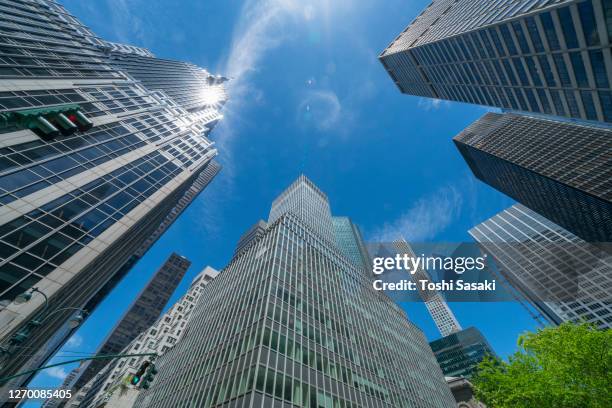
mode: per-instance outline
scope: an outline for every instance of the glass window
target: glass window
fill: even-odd
[[[566,101],[570,112],[570,116],[572,117],[579,118],[581,117],[576,99],[574,93],[574,91],[570,90],[566,90],[565,93]]]
[[[597,120],[597,115],[596,110],[591,91],[581,91],[580,94],[582,98],[584,108],[587,119],[592,120]]]
[[[542,89],[537,89],[537,92],[543,109],[544,113],[551,114],[552,114],[552,112],[548,98],[546,92]]]
[[[478,34],[479,33],[472,33],[471,37],[477,52],[481,59],[483,59],[487,58],[486,52]]]
[[[608,37],[612,40],[612,2],[608,1],[602,1],[602,5],[604,10],[605,19],[607,28]]]
[[[530,53],[530,50],[522,27],[519,21],[515,21],[511,23],[521,50],[524,54]]]
[[[612,92],[608,91],[601,91],[598,93],[600,100],[601,104],[605,122],[612,122]]]
[[[590,0],[583,2],[577,4],[578,9],[585,39],[588,46],[595,46],[600,44],[599,35],[598,35],[596,23],[592,2]]]
[[[523,95],[523,94],[519,88],[515,89],[516,93],[516,97],[521,110],[527,111],[530,109],[529,108]]]
[[[512,88],[505,88],[505,91],[508,99],[512,108],[513,109],[518,110],[519,108],[517,104],[516,100],[513,93]]]
[[[557,85],[557,84],[552,71],[546,55],[539,55],[538,58],[539,64],[540,62],[541,71],[543,74],[547,84],[547,86],[552,87],[558,86]]]
[[[544,48],[540,36],[534,17],[526,17],[525,21],[535,52],[544,52]]]
[[[533,57],[529,56],[524,58],[529,71],[529,73],[533,82],[535,86],[542,86],[542,82],[536,65]]]
[[[490,28],[488,31],[493,41],[495,48],[501,57],[506,56],[506,54],[503,46],[495,28]]]
[[[529,81],[520,58],[513,58],[512,61],[519,78],[520,81],[523,86],[530,86]]]
[[[503,66],[504,64],[505,71],[510,81],[510,82],[513,86],[517,86],[518,84],[517,80],[511,67],[509,60],[505,59],[503,61],[502,59]]]
[[[556,112],[557,115],[561,116],[565,116],[566,114],[560,95],[559,91],[557,90],[549,90]]]
[[[570,59],[572,63],[573,70],[576,78],[576,81],[579,87],[588,87],[588,80],[583,60],[580,52],[571,52],[570,55]]]
[[[532,89],[528,88],[525,88],[524,91],[526,95],[528,101],[531,107],[530,111],[536,112],[540,112],[540,109]]]
[[[578,48],[578,42],[574,24],[572,20],[571,14],[570,7],[566,7],[558,10],[559,19],[564,35],[567,48],[571,49],[574,48]]]
[[[602,51],[600,50],[590,50],[589,54],[595,80],[596,86],[599,88],[609,88],[609,83]]]
[[[509,54],[512,55],[517,55],[517,50],[509,29],[507,25],[501,25],[500,27],[500,31],[508,50]]]
[[[556,33],[551,15],[547,12],[540,15],[540,19],[542,23],[548,44],[550,49],[554,51],[560,49],[559,41]]]
[[[487,34],[487,31],[483,30],[479,32],[480,36],[481,39],[485,47],[485,49],[489,58],[495,58],[496,56],[494,49],[489,38]]]
[[[562,54],[553,54],[553,58],[557,71],[559,77],[561,82],[561,85],[567,87],[571,87],[571,82],[569,74]]]

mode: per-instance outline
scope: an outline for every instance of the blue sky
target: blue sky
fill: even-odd
[[[334,214],[350,216],[362,229],[367,240],[383,238],[399,231],[414,241],[462,242],[470,240],[466,230],[512,204],[512,200],[474,179],[450,139],[486,111],[481,107],[424,99],[400,94],[376,57],[429,2],[425,0],[246,0],[171,1],[153,0],[62,0],[63,5],[102,38],[147,47],[160,57],[189,61],[232,79],[231,98],[222,121],[212,135],[220,150],[219,161],[225,166],[217,178],[148,253],[59,353],[68,357],[73,351],[92,352],[158,266],[175,250],[194,262],[171,302],[178,298],[190,281],[206,264],[221,269],[229,260],[241,233],[260,218],[266,219],[271,201],[302,172],[328,193]],[[535,328],[535,323],[517,303],[452,304],[451,305],[463,327],[475,325],[483,332],[500,356],[514,352],[518,334]],[[404,304],[410,319],[422,328],[431,340],[440,336],[421,303]],[[56,386],[71,366],[38,375],[32,386]]]

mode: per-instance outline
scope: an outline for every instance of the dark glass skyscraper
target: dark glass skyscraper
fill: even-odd
[[[476,327],[470,327],[430,342],[430,345],[445,376],[452,377],[465,377],[470,378],[474,372],[477,365],[488,355],[495,356],[495,353],[488,342]]]
[[[499,273],[553,324],[569,321],[577,322],[584,321],[592,323],[602,328],[612,328],[612,296],[609,291],[612,286],[612,256],[610,252],[590,244],[538,214],[521,205],[516,204],[473,228],[469,232],[485,252],[491,255],[497,264]]]
[[[512,110],[555,115],[582,119],[612,122],[612,55],[609,50],[612,37],[612,3],[608,0],[557,0],[545,1],[523,0],[434,0],[381,54],[380,59],[391,77],[402,92],[413,95],[498,107]]]
[[[73,330],[65,324],[78,308],[92,310],[127,272],[134,263],[217,172],[219,167],[212,161],[218,152],[206,135],[221,117],[219,110],[226,98],[220,78],[190,64],[160,62],[166,69],[160,72],[151,53],[141,48],[104,43],[54,1],[47,0],[4,1],[0,21],[0,134],[0,303],[0,344],[2,348],[0,376],[39,366],[62,345]],[[136,81],[137,73],[123,70],[118,61],[120,55],[149,57],[149,80]],[[28,303],[14,303],[17,296],[34,288],[45,294],[34,292]],[[24,377],[4,386],[15,388],[29,378]],[[46,319],[38,326],[29,323],[33,318]],[[180,98],[184,95],[200,95],[187,101]],[[160,86],[153,80],[159,74]]]
[[[476,177],[576,235],[589,242],[612,242],[612,167],[609,154],[612,150],[612,130],[583,124],[576,124],[512,114],[500,114],[488,113],[454,138],[456,145]]]
[[[274,201],[265,233],[236,254],[227,266],[204,290],[181,340],[155,363],[159,370],[151,389],[141,391],[136,404],[139,408],[184,406],[207,407],[218,406],[251,407],[295,406],[306,407],[454,407],[455,403],[438,365],[421,331],[408,321],[404,312],[385,295],[374,290],[362,270],[346,257],[334,242],[332,217],[328,201],[324,193],[302,175]]]
[[[151,326],[157,319],[191,264],[189,260],[182,256],[173,253],[155,273],[120,320],[103,341],[96,352],[97,355],[110,355],[119,353],[136,337]],[[78,377],[75,382],[73,388],[78,390],[85,384],[109,362],[108,360],[90,360],[80,367]]]

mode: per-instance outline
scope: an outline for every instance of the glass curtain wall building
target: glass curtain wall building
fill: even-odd
[[[444,298],[440,292],[436,290],[424,290],[418,282],[425,281],[431,282],[432,280],[430,275],[423,267],[419,266],[414,274],[410,274],[410,279],[417,284],[418,292],[441,335],[444,336],[463,330],[460,324]],[[397,253],[403,255],[405,254],[414,259],[416,255],[408,242],[402,239],[394,242],[393,246],[397,249]]]
[[[430,342],[430,345],[445,376],[450,377],[463,377],[470,378],[474,372],[478,364],[488,355],[494,357],[495,353],[486,339],[476,327],[470,327]]]
[[[374,290],[362,270],[346,257],[333,242],[333,225],[327,197],[309,180],[301,175],[273,204],[265,234],[238,253],[229,264],[205,289],[180,342],[155,362],[159,371],[150,389],[141,392],[136,403],[137,407],[214,406],[255,407],[290,406],[315,407],[455,407],[455,402],[422,332],[408,321],[404,312],[385,295]]]
[[[333,216],[332,220],[336,243],[338,247],[345,257],[349,259],[362,268],[370,269],[371,264],[371,260],[360,230],[358,226],[352,222],[350,218],[345,217]]]
[[[501,274],[536,308],[554,325],[566,321],[578,322],[583,321],[592,323],[601,328],[612,328],[612,256],[609,249],[602,249],[586,242],[573,234],[524,206],[517,204],[473,228],[468,232],[480,245],[484,251],[493,257]]]
[[[0,157],[0,343],[2,347],[0,376],[38,367],[58,349],[73,331],[65,322],[75,314],[74,308],[93,309],[116,284],[142,252],[173,220],[172,215],[188,204],[205,184],[200,177],[206,171],[214,170],[213,159],[218,152],[206,135],[221,117],[218,111],[225,97],[220,79],[200,69],[198,79],[183,80],[184,71],[198,70],[190,64],[175,73],[174,79],[182,92],[209,95],[200,99],[201,109],[174,100],[162,86],[149,88],[113,63],[112,54],[122,51],[129,55],[151,54],[136,47],[113,47],[98,38],[54,0],[14,0],[1,2],[0,25]],[[35,291],[27,302],[18,304],[15,298],[35,287],[45,295]],[[23,377],[4,386],[15,388],[29,380]],[[172,76],[167,70],[164,74],[164,84],[170,84]],[[29,323],[34,317],[45,323],[37,326]]]
[[[97,355],[110,355],[119,353],[136,337],[156,321],[166,305],[168,300],[174,292],[184,276],[191,263],[188,259],[175,253],[173,253],[155,273],[122,317],[99,346],[96,352]],[[109,360],[93,360],[87,362],[79,368],[79,374],[72,388],[79,389],[108,364]]]
[[[434,0],[381,54],[380,59],[390,76],[403,93],[420,96],[503,108],[510,110],[540,113],[579,119],[612,122],[612,55],[609,48],[612,35],[612,3],[607,0]]]
[[[179,341],[186,331],[186,327],[192,315],[195,306],[198,302],[205,286],[211,282],[219,273],[213,268],[208,266],[194,278],[185,294],[149,327],[144,330],[136,337],[121,351],[125,354],[146,353],[154,353],[162,355],[172,348]],[[127,407],[131,405],[123,398],[125,391],[122,386],[137,372],[143,363],[150,358],[146,356],[120,360],[116,360],[99,371],[68,401],[63,401],[61,406],[68,408],[88,408],[101,407],[108,403],[108,407],[117,406]],[[138,393],[140,387],[130,387],[135,391],[125,396],[131,400],[135,398],[133,394]]]
[[[609,161],[612,148],[612,129],[524,116],[520,115],[487,113],[454,138],[455,144],[476,177],[576,235],[589,242],[612,242],[612,166]]]

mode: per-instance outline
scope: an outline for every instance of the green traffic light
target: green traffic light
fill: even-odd
[[[132,375],[131,384],[133,385],[137,385],[140,381],[140,377],[135,375],[133,377]]]

